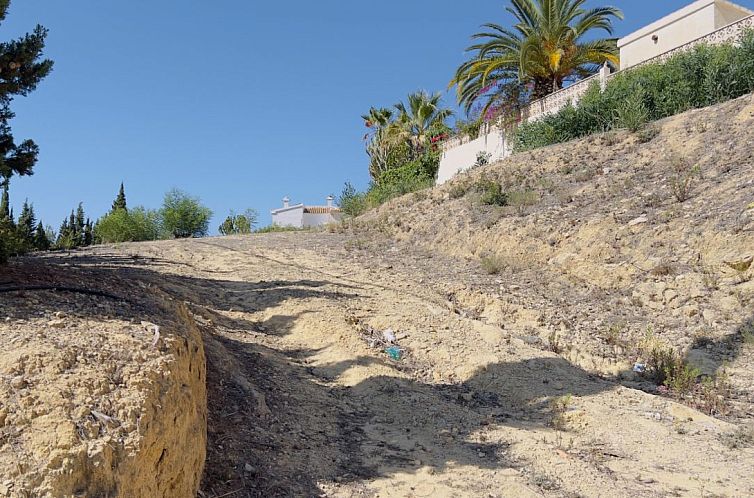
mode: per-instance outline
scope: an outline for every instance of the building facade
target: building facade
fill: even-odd
[[[334,196],[327,196],[325,206],[307,206],[302,203],[291,205],[288,197],[283,198],[283,207],[271,210],[272,221],[273,225],[284,227],[303,228],[308,228],[321,226],[341,220],[341,209],[334,205]]]
[[[753,11],[725,0],[699,0],[638,30],[618,40],[618,46],[620,50],[620,69],[627,69],[691,43],[729,25],[752,15]]]
[[[735,42],[744,29],[754,29],[754,11],[725,0],[698,0],[683,8],[618,40],[620,52],[620,71],[628,70],[639,65],[661,60],[702,43],[714,44],[728,42]],[[471,141],[459,136],[444,143],[436,184],[442,184],[457,174],[474,167],[478,153],[489,153],[491,162],[511,155],[512,151],[506,131],[495,127],[485,127],[480,137]],[[522,120],[529,122],[537,120],[549,114],[555,113],[569,103],[576,105],[592,84],[599,84],[603,91],[610,79],[618,73],[611,73],[605,65],[599,73],[533,102],[522,112]]]

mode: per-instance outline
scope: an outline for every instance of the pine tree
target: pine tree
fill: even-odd
[[[0,198],[0,219],[10,219],[10,208],[9,195],[8,184],[6,183],[3,187],[2,195]]]
[[[36,218],[34,213],[33,206],[28,203],[28,200],[25,200],[16,227],[16,231],[18,239],[21,245],[21,250],[31,250],[34,246],[34,236],[36,225]]]
[[[76,211],[75,218],[76,234],[80,235],[83,234],[84,229],[86,221],[85,220],[85,215],[83,207],[83,203],[79,203]]]
[[[84,228],[83,235],[83,246],[89,246],[93,244],[93,229],[92,222],[87,218]]]
[[[51,247],[51,242],[44,227],[41,221],[37,224],[34,236],[34,249],[41,251],[48,251]]]
[[[0,59],[2,66],[0,73],[0,182],[5,183],[15,174],[22,175],[30,175],[38,157],[38,146],[31,140],[25,140],[17,145],[11,131],[10,122],[15,116],[10,107],[13,97],[18,95],[25,96],[36,88],[39,82],[50,73],[54,62],[42,58],[47,30],[39,25],[33,31],[16,40],[0,43]],[[0,22],[5,19],[10,4],[10,0],[0,0]]]
[[[117,196],[112,205],[111,212],[113,212],[119,209],[127,210],[127,205],[126,198],[124,190],[124,184],[121,182],[119,192]]]

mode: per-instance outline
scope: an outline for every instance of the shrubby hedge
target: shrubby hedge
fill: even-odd
[[[158,212],[141,207],[137,207],[129,210],[123,209],[117,209],[100,218],[94,227],[95,239],[97,243],[113,243],[155,240],[159,238],[160,232],[160,221]]]
[[[339,198],[338,203],[343,213],[348,216],[357,216],[368,210],[376,207],[391,199],[432,186],[439,167],[440,154],[439,150],[432,150],[426,152],[419,158],[384,172],[376,181],[371,183],[366,192],[358,192],[350,183],[346,184]]]
[[[637,116],[651,121],[674,115],[691,109],[704,107],[733,99],[754,91],[754,30],[746,30],[737,44],[701,45],[673,56],[665,62],[652,63],[619,73],[608,84],[605,92],[601,93],[598,82],[593,83],[576,107],[568,105],[556,113],[534,122],[520,125],[514,133],[514,151],[518,152],[533,149],[582,137],[591,134],[628,126],[627,122],[637,122]]]

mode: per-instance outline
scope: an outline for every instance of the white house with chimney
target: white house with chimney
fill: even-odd
[[[662,60],[675,54],[703,43],[714,44],[736,41],[744,30],[754,28],[754,11],[726,0],[696,0],[688,5],[618,40],[617,44],[620,51],[620,72],[640,65]],[[444,143],[436,183],[442,184],[456,175],[473,167],[479,154],[484,154],[492,162],[511,155],[512,150],[507,131],[493,125],[483,128],[483,133],[472,141],[465,137],[456,137]],[[522,119],[531,122],[558,111],[570,102],[575,105],[591,86],[597,82],[603,90],[614,75],[606,65],[599,73],[580,81],[529,104],[522,114]]]
[[[321,226],[341,220],[341,209],[334,205],[334,197],[331,195],[326,198],[326,205],[322,206],[307,206],[302,203],[291,205],[290,200],[287,196],[283,198],[283,207],[271,210],[272,224],[283,227],[306,228]]]

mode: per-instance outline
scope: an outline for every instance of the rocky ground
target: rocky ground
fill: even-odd
[[[750,97],[667,120],[645,135],[610,134],[518,156],[461,176],[443,187],[406,196],[329,233],[289,233],[96,247],[82,252],[34,257],[12,263],[0,279],[0,288],[53,281],[58,291],[34,289],[0,293],[0,331],[11,346],[0,356],[3,396],[0,448],[0,496],[34,496],[35,475],[52,482],[58,476],[51,449],[113,447],[113,462],[124,462],[138,439],[140,410],[153,405],[140,394],[158,383],[150,372],[177,368],[181,352],[168,349],[169,343],[191,345],[191,331],[201,335],[206,358],[207,418],[206,462],[198,495],[204,498],[260,496],[406,497],[445,496],[750,496],[754,494],[754,269],[746,264],[754,253],[754,100]],[[696,368],[686,389],[668,389],[635,365],[651,368],[656,351],[671,351],[681,364]],[[490,180],[511,194],[508,206],[489,206],[481,199]],[[52,437],[43,419],[51,402],[54,420],[70,421],[68,436]],[[202,442],[203,432],[185,425],[184,441]],[[692,169],[683,203],[675,194]],[[152,496],[186,496],[163,487]],[[178,455],[200,456],[200,450],[185,446]],[[164,333],[153,348],[155,324]],[[94,296],[70,289],[96,289]]]

